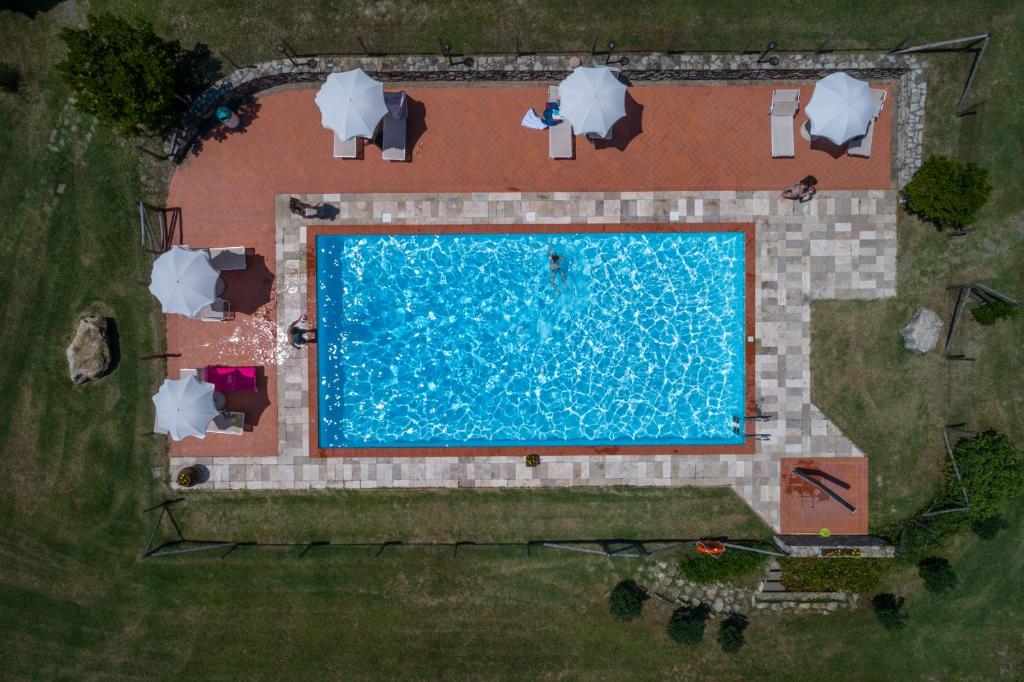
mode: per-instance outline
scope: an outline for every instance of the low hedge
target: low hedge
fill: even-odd
[[[1024,460],[1011,440],[1003,434],[990,430],[958,441],[953,448],[959,471],[970,498],[972,518],[978,519],[993,516],[1001,510],[1003,504],[1024,492]],[[951,466],[946,468],[946,485],[952,498],[959,493],[959,482]]]
[[[875,590],[882,576],[892,565],[891,559],[854,558],[786,558],[780,560],[782,571],[781,582],[787,590],[801,592],[837,592],[867,593]]]
[[[616,618],[622,621],[629,621],[640,617],[643,611],[644,603],[649,597],[645,590],[632,580],[622,580],[614,587],[609,597],[609,605],[610,613]]]
[[[729,548],[717,558],[697,553],[694,548],[689,548],[678,561],[678,573],[683,577],[697,583],[704,583],[723,582],[733,578],[738,578],[757,572],[768,557],[762,554]]]
[[[973,307],[971,312],[976,321],[983,325],[988,326],[994,324],[998,321],[1003,319],[1014,318],[1018,313],[1019,309],[1015,306],[999,299],[995,299],[984,304]]]
[[[934,156],[927,158],[904,189],[909,210],[936,225],[939,229],[964,227],[974,222],[980,210],[988,200],[992,190],[987,171],[971,163],[963,164],[948,156]]]

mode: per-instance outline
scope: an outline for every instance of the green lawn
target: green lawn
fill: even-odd
[[[375,559],[365,550],[317,550],[301,561],[263,550],[241,549],[229,558],[139,559],[153,519],[140,511],[166,492],[150,468],[164,463],[160,442],[142,435],[151,429],[149,401],[164,368],[137,358],[160,350],[160,320],[144,287],[149,259],[139,252],[134,202],[142,195],[159,200],[164,176],[101,128],[88,140],[89,123],[73,113],[51,67],[58,57],[57,27],[80,16],[85,1],[28,18],[0,9],[0,56],[24,71],[24,92],[0,99],[0,311],[8,333],[0,336],[0,386],[9,409],[0,411],[0,475],[8,482],[0,502],[0,657],[7,678],[179,677],[190,672],[219,677],[472,678],[790,678],[841,673],[855,679],[1019,679],[1024,673],[1021,641],[1024,510],[1018,506],[1006,514],[1011,526],[992,542],[963,537],[950,552],[961,586],[948,597],[923,594],[910,568],[893,574],[890,587],[909,594],[910,625],[898,634],[884,631],[866,610],[820,618],[753,618],[744,650],[728,659],[710,641],[695,650],[672,645],[663,631],[669,610],[652,600],[641,623],[619,624],[606,614],[607,591],[637,568],[631,562],[544,550],[527,559],[519,548],[446,550],[394,549]],[[833,29],[840,47],[895,44],[908,32],[925,41],[990,30],[996,34],[976,84],[979,115],[955,122],[950,116],[970,61],[965,55],[939,57],[929,96],[927,147],[977,161],[992,170],[997,189],[975,236],[953,242],[909,218],[900,221],[900,291],[896,300],[874,303],[816,302],[813,311],[815,401],[872,457],[872,523],[882,524],[912,511],[931,493],[942,448],[936,429],[948,419],[998,427],[1022,441],[1022,320],[988,329],[966,324],[964,341],[976,364],[951,366],[936,357],[910,358],[900,348],[898,330],[918,304],[949,312],[945,284],[972,277],[1022,295],[1021,101],[1011,96],[1024,62],[1019,2],[885,2],[781,4],[754,17],[748,2],[589,3],[586,15],[551,3],[238,3],[190,0],[174,3],[94,0],[87,5],[150,18],[163,33],[223,50],[239,61],[272,58],[280,36],[300,50],[354,50],[359,35],[373,48],[428,52],[442,35],[467,51],[510,49],[518,33],[524,49],[584,49],[596,35],[610,35],[626,48],[677,45],[695,50],[742,46],[754,33],[789,47],[811,47]],[[688,536],[702,529],[753,539],[765,530],[727,490],[343,492],[301,495],[193,495],[178,513],[189,533],[270,540],[486,540],[520,542],[541,537]],[[89,306],[105,306],[117,319],[122,360],[115,374],[98,383],[72,389],[66,380],[63,350],[73,317]]]

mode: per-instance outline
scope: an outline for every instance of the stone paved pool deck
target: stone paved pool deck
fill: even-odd
[[[457,194],[278,194],[275,204],[278,452],[277,457],[171,457],[171,469],[198,462],[208,467],[213,489],[288,489],[414,487],[455,488],[636,485],[645,486],[731,486],[773,529],[780,530],[780,460],[795,457],[863,457],[863,453],[810,402],[810,302],[819,299],[869,299],[893,296],[896,290],[896,190],[821,191],[813,201],[800,204],[779,198],[776,191],[479,193]],[[767,438],[757,442],[755,455],[675,456],[671,455],[545,456],[540,466],[529,469],[520,457],[309,458],[307,349],[293,350],[284,341],[287,326],[306,310],[306,225],[311,224],[430,224],[445,225],[538,223],[571,224],[675,221],[697,223],[753,222],[757,237],[755,394],[759,410],[773,419],[748,425]],[[339,214],[331,221],[302,220],[288,211],[290,195],[335,206]]]
[[[184,242],[196,248],[245,244],[256,266],[229,282],[228,298],[242,297],[235,320],[217,325],[169,317],[167,331],[168,375],[202,364],[254,364],[263,368],[265,379],[245,434],[169,443],[171,472],[198,461],[210,471],[207,490],[418,487],[657,486],[731,486],[773,529],[785,531],[795,518],[780,479],[781,460],[796,458],[827,470],[865,456],[810,401],[810,301],[820,299],[869,299],[896,294],[896,186],[903,185],[921,162],[926,64],[911,55],[785,55],[791,70],[751,74],[750,56],[649,55],[632,60],[627,75],[634,80],[627,117],[615,127],[615,148],[596,148],[577,139],[575,160],[554,162],[546,156],[546,135],[518,127],[521,112],[543,101],[546,85],[564,77],[565,55],[513,60],[480,59],[482,73],[453,73],[440,61],[417,57],[395,60],[354,58],[318,65],[332,71],[360,66],[410,95],[410,163],[385,163],[372,145],[357,162],[330,158],[330,132],[321,129],[311,87],[326,76],[281,61],[238,70],[217,86],[258,94],[256,117],[240,132],[204,143],[172,176],[167,205],[181,208]],[[527,468],[521,457],[310,458],[307,351],[291,349],[285,337],[286,326],[306,311],[306,225],[420,225],[744,222],[756,224],[756,331],[754,388],[758,409],[772,420],[747,424],[762,435],[753,454],[544,456],[539,468]],[[773,87],[799,87],[806,104],[814,79],[836,69],[851,69],[890,93],[877,124],[872,158],[856,159],[796,136],[796,158],[771,160],[767,108]],[[287,210],[288,193],[338,208],[331,222],[299,220]],[[803,206],[778,198],[778,189],[810,172],[820,179],[818,197]],[[830,528],[837,533],[865,532],[851,523]],[[857,501],[867,518],[867,490]],[[806,118],[801,108],[794,125],[798,128]]]

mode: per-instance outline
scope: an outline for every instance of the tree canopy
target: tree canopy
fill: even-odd
[[[140,21],[129,21],[108,13],[90,14],[86,28],[64,28],[60,34],[68,49],[67,55],[57,67],[77,99],[77,108],[96,117],[101,122],[127,135],[159,131],[173,121],[186,105],[186,101],[202,89],[214,73],[213,60],[206,46],[197,46],[191,50],[184,50],[179,42],[164,40],[156,34],[150,24]]]

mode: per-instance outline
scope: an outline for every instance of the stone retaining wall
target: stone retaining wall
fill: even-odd
[[[857,555],[849,555],[863,558],[893,558],[895,554],[895,547],[883,539],[875,536],[848,536],[836,535],[825,538],[817,536],[789,535],[777,535],[774,540],[778,546],[793,557],[812,558],[823,557],[824,553],[833,550],[857,550]],[[833,558],[844,558],[840,552]]]
[[[704,604],[708,606],[712,617],[726,617],[732,613],[741,613],[752,609],[760,611],[795,611],[826,615],[842,608],[854,608],[857,604],[857,595],[840,592],[768,592],[721,583],[699,584],[679,576],[675,564],[665,561],[647,562],[640,572],[637,581],[653,595],[670,604],[681,607],[692,607]]]

